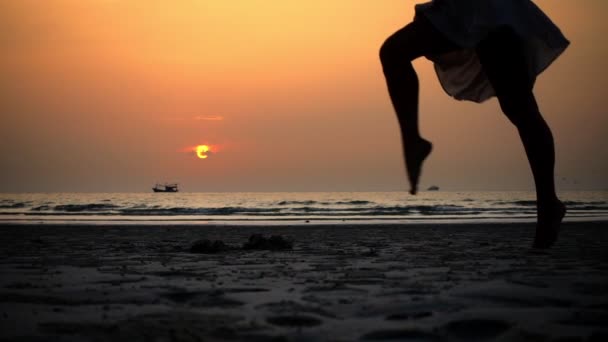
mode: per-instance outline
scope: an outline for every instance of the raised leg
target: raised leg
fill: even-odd
[[[406,168],[411,188],[409,193],[416,194],[423,161],[428,157],[432,149],[432,144],[421,137],[419,130],[418,115],[419,84],[417,76],[411,62],[418,57],[450,51],[456,49],[456,46],[439,33],[426,18],[421,16],[388,38],[381,47],[380,56],[390,97],[398,119],[400,127]]]
[[[554,244],[557,239],[560,224],[565,214],[565,208],[561,201],[557,198],[554,181],[554,167],[555,161],[554,142],[551,130],[540,113],[533,91],[534,78],[529,74],[526,60],[523,54],[523,44],[517,33],[507,28],[496,31],[480,44],[478,50],[478,55],[486,73],[496,92],[502,111],[516,127],[518,131],[531,167],[536,187],[538,221],[534,247],[541,248],[547,248]]]

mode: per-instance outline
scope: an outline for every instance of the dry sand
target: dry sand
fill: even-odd
[[[255,341],[347,341],[359,340],[398,341],[481,341],[486,340],[541,341],[545,340],[608,341],[608,223],[566,223],[557,245],[549,251],[530,250],[534,228],[531,224],[393,225],[266,227],[202,226],[198,227],[68,226],[0,226],[0,340],[45,341],[211,341],[232,340]],[[240,246],[254,233],[279,234],[294,240],[293,251],[253,251],[233,250],[211,255],[189,253],[190,244],[199,239],[219,239],[232,246]]]

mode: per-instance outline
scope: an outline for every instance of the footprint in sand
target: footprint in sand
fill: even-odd
[[[322,321],[316,318],[310,316],[298,315],[287,315],[283,316],[276,316],[267,318],[267,322],[276,326],[304,328],[317,326],[322,324]]]
[[[439,341],[442,339],[437,335],[418,330],[398,329],[394,330],[380,330],[371,332],[366,334],[361,337],[361,340],[368,341],[415,341],[428,342]]]
[[[222,292],[214,291],[197,291],[193,292],[183,291],[175,291],[161,294],[161,297],[171,300],[173,302],[183,304],[187,304],[193,307],[209,307],[230,308],[244,305],[244,303],[236,300],[225,297]]]
[[[510,329],[511,325],[503,321],[495,320],[471,319],[473,320],[463,320],[451,322],[444,326],[444,329],[448,336],[452,336],[455,338],[468,341],[478,341],[492,339],[502,334]]]
[[[425,318],[430,317],[434,314],[432,312],[428,312],[424,311],[424,312],[399,313],[389,315],[384,319],[391,321],[412,320],[422,319]]]

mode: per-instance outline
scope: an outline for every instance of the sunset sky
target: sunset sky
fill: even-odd
[[[158,181],[179,182],[184,191],[383,191],[407,190],[397,123],[387,95],[378,56],[378,49],[386,37],[412,20],[414,0],[310,0],[306,1],[248,0],[0,0],[0,192],[147,192]],[[608,190],[608,150],[604,144],[608,135],[608,44],[608,0],[536,1],[572,42],[569,50],[537,80],[536,93],[541,109],[554,132],[557,146],[557,183],[560,190]],[[436,184],[447,190],[533,190],[532,178],[515,128],[503,117],[495,99],[481,105],[455,101],[443,93],[429,61],[422,59],[415,62],[421,81],[421,122],[423,135],[435,143],[435,150],[424,168],[422,187]],[[210,146],[206,159],[197,158],[197,145]]]

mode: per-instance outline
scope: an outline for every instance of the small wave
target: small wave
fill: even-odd
[[[90,204],[77,204],[57,205],[52,209],[56,211],[71,212],[101,212],[121,208],[118,206],[110,204],[96,203],[92,203]]]
[[[293,207],[295,208],[290,208],[286,209],[287,211],[292,212],[305,212],[309,213],[314,212],[333,212],[337,211],[336,209],[332,208],[312,207]],[[355,211],[362,210],[364,209],[356,208],[348,208],[351,210],[344,210],[347,211]]]
[[[276,204],[281,206],[298,205],[312,205],[317,203],[316,201],[311,200],[307,201],[282,201]]]
[[[363,200],[355,200],[351,201],[339,201],[334,203],[334,204],[339,205],[367,205],[374,204],[374,202],[367,201]]]
[[[11,203],[9,204],[2,204],[0,205],[0,209],[15,209],[24,208],[31,203],[27,202],[20,202],[12,203],[8,201],[3,203]]]
[[[67,215],[134,216],[267,216],[304,216],[308,215],[329,216],[381,216],[385,215],[394,216],[423,215],[474,215],[485,210],[478,208],[468,208],[452,205],[436,205],[399,206],[349,207],[332,208],[311,206],[286,208],[280,207],[263,208],[255,207],[228,207],[200,208],[178,207],[162,208],[150,207],[144,208],[140,205],[128,208],[119,208],[114,205],[86,204],[88,205],[72,205],[58,206],[51,210],[47,207],[37,207],[30,210],[31,215]]]
[[[321,202],[310,200],[305,201],[282,201],[276,204],[282,206],[291,206],[302,205],[309,206],[317,204],[324,205],[367,205],[374,204],[374,202],[363,200],[341,201],[337,201],[333,202],[331,201]]]
[[[604,201],[588,201],[590,202],[582,201],[564,201],[563,203],[568,207],[573,207],[582,208],[580,207],[591,209],[605,209],[608,204],[608,202]],[[533,200],[523,200],[519,201],[500,201],[494,202],[494,204],[501,205],[512,205],[528,207],[536,207],[537,202]]]
[[[174,207],[172,208],[150,208],[146,209],[130,208],[118,210],[122,215],[145,216],[163,216],[182,215],[186,216],[193,215],[207,215],[211,216],[218,215],[231,215],[266,214],[268,215],[275,214],[281,211],[281,208],[258,208],[236,207],[201,208]]]
[[[608,202],[604,201],[591,201],[587,202],[577,201],[563,201],[564,205],[569,206],[589,205],[590,206],[604,206],[608,205]]]
[[[370,215],[374,216],[387,215],[406,215],[414,213],[417,213],[425,215],[431,215],[452,214],[456,215],[463,214],[469,214],[485,210],[482,208],[470,208],[454,205],[417,205],[415,206],[386,206],[364,207],[349,207],[337,209],[333,208],[307,207],[297,207],[287,209],[287,212],[297,215],[300,213],[317,213],[325,215],[335,214],[340,215]]]
[[[603,211],[608,210],[608,207],[604,206],[584,205],[580,205],[578,206],[574,206],[566,207],[570,210],[576,210],[595,211]]]
[[[508,205],[527,206],[536,206],[536,201],[534,200],[522,200],[518,201],[503,201],[495,202],[495,204],[502,205]]]

